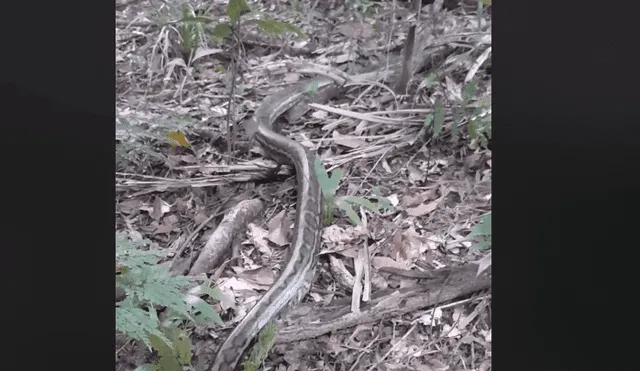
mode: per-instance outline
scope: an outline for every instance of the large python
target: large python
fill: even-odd
[[[277,280],[234,329],[219,349],[215,359],[208,369],[218,371],[233,371],[241,359],[244,352],[262,328],[285,309],[298,304],[310,289],[316,268],[318,251],[320,243],[323,203],[321,192],[314,168],[315,156],[308,151],[299,143],[275,132],[272,125],[278,117],[305,99],[308,94],[308,84],[301,83],[291,88],[285,89],[266,98],[255,112],[253,120],[248,122],[245,128],[248,134],[264,148],[265,153],[280,164],[286,163],[295,166],[297,185],[297,197],[296,214],[292,240],[285,266]],[[334,82],[325,78],[314,84],[315,89],[322,89],[330,86]]]

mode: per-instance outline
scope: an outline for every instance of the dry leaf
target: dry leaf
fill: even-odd
[[[332,135],[336,143],[343,146],[351,148],[358,148],[363,146],[367,144],[366,140],[353,136],[340,134],[338,131],[333,131]]]
[[[343,35],[349,38],[356,39],[360,40],[367,39],[374,35],[375,31],[372,25],[368,23],[362,22],[352,22],[348,23],[344,23],[335,28],[336,30]]]
[[[390,267],[404,270],[408,270],[411,268],[404,263],[399,262],[389,257],[377,256],[371,257],[371,262],[372,266],[378,269],[386,267]]]
[[[191,164],[199,162],[198,161],[198,159],[193,155],[183,155],[182,157],[181,155],[181,160],[186,163],[191,163]]]
[[[409,178],[412,183],[421,182],[425,179],[425,173],[420,170],[414,166],[412,165],[408,165],[407,168],[409,174]]]
[[[345,63],[354,59],[355,59],[355,53],[343,53],[345,54],[338,55],[334,58],[335,62],[335,63],[340,64]]]
[[[285,210],[283,210],[277,214],[268,222],[269,231],[268,240],[281,247],[287,245],[287,233],[289,224],[287,219],[285,217]]]
[[[163,201],[160,197],[156,197],[153,204],[153,208],[150,214],[151,217],[155,220],[159,221],[165,213],[169,212],[170,210],[170,206],[167,202]]]
[[[127,214],[131,214],[136,212],[139,211],[142,204],[140,200],[129,200],[118,203],[118,207],[121,212]]]
[[[271,254],[273,250],[269,247],[267,237],[268,239],[268,232],[252,223],[250,223],[247,228],[250,236],[250,238],[253,244],[261,253],[266,254]]]
[[[406,195],[402,197],[402,203],[405,208],[415,207],[425,201],[424,196],[423,194],[415,194],[413,195]]]
[[[177,211],[181,213],[183,213],[191,209],[192,205],[192,199],[186,201],[179,197],[176,201],[175,206]]]
[[[194,222],[198,225],[200,225],[205,222],[208,218],[209,217],[205,214],[201,212],[194,216]]]
[[[477,276],[478,276],[491,266],[491,251],[489,251],[489,253],[484,257],[478,261],[477,260],[478,266]]]
[[[421,204],[416,207],[408,208],[407,207],[406,211],[409,216],[423,216],[429,214],[437,209],[438,206],[440,202],[440,198],[427,204]]]
[[[300,74],[296,73],[287,73],[284,78],[284,82],[288,84],[294,83],[298,81],[300,78]]]
[[[387,199],[393,207],[397,207],[399,203],[399,199],[397,194],[393,194],[386,197]]]
[[[262,267],[250,270],[246,270],[238,274],[238,278],[261,287],[268,287],[272,285],[275,281],[276,277],[272,270],[266,267]]]
[[[154,232],[154,234],[168,234],[172,231],[174,227],[171,225],[161,224],[160,223]]]
[[[172,214],[173,215],[169,215],[163,218],[162,222],[167,225],[174,226],[178,223],[179,219],[177,216]]]

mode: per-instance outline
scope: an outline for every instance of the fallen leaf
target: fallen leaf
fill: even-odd
[[[387,199],[393,207],[397,207],[399,203],[398,195],[397,194],[393,194],[386,197]]]
[[[186,201],[181,198],[178,198],[176,201],[175,206],[177,211],[181,213],[183,213],[187,211],[191,208],[192,204],[192,200],[190,200]]]
[[[117,204],[119,209],[122,213],[129,214],[135,213],[135,212],[139,211],[141,204],[142,204],[140,200],[126,200],[128,201],[124,201]]]
[[[182,147],[187,147],[191,146],[183,132],[177,131],[173,131],[168,134],[168,137],[172,140],[171,143],[173,146],[178,145]]]
[[[338,55],[334,58],[335,62],[335,63],[340,64],[345,63],[347,62],[355,59],[355,53],[343,53],[345,54]]]
[[[209,217],[205,214],[201,212],[194,216],[194,221],[198,226],[205,222],[208,218]]]
[[[167,216],[162,219],[163,224],[174,226],[178,223],[179,219],[176,215],[172,214]]]
[[[362,22],[350,22],[348,23],[344,23],[335,28],[336,30],[343,35],[350,38],[361,40],[369,38],[374,35],[375,31],[372,25],[368,23]]]
[[[198,161],[198,159],[193,155],[183,155],[182,157],[181,155],[181,160],[186,163],[191,163],[191,164],[199,162]]]
[[[325,119],[328,117],[328,113],[325,111],[315,110],[317,111],[313,111],[311,115],[313,118],[320,119]]]
[[[287,238],[287,233],[289,225],[287,218],[285,218],[285,210],[283,210],[277,214],[268,222],[269,231],[268,240],[279,246],[284,246],[288,243]]]
[[[336,143],[343,146],[351,148],[358,148],[363,146],[367,144],[366,140],[360,138],[355,136],[345,135],[340,134],[338,131],[333,131],[332,135]]]
[[[426,204],[421,204],[415,207],[409,208],[406,209],[407,214],[411,216],[423,216],[429,214],[437,209],[441,199],[439,199]]]
[[[491,266],[491,250],[489,253],[478,261],[477,260],[478,266],[477,276],[478,276]]]
[[[259,268],[250,270],[246,270],[238,274],[238,279],[244,280],[256,285],[266,288],[270,287],[275,281],[276,277],[273,271],[266,267],[261,267]]]
[[[445,78],[447,90],[448,99],[451,101],[461,101],[462,99],[461,86],[455,82],[452,78],[447,75]]]
[[[153,208],[150,214],[151,217],[155,220],[159,221],[165,213],[169,212],[170,210],[170,206],[167,202],[163,201],[160,197],[156,197],[153,204]]]
[[[283,79],[285,83],[289,84],[297,82],[300,78],[300,74],[296,73],[287,73]]]
[[[171,225],[161,224],[160,223],[154,232],[154,234],[168,234],[173,230],[173,226]]]
[[[433,200],[438,198],[438,188],[433,188],[421,193],[405,195],[402,199],[402,203],[405,208],[413,207],[417,206],[423,202]]]
[[[272,254],[272,250],[269,246],[267,238],[268,238],[269,233],[265,230],[252,223],[250,223],[247,228],[252,242],[255,247],[263,254]]]
[[[379,256],[375,256],[371,258],[371,265],[377,269],[388,267],[400,269],[404,270],[408,270],[411,268],[404,263],[399,262],[389,257]]]
[[[419,317],[418,322],[419,322],[424,325],[429,327],[433,325],[437,326],[442,317],[442,309],[438,307],[434,309],[436,310],[430,310],[426,313]]]
[[[414,166],[408,164],[407,169],[409,174],[409,178],[412,183],[422,182],[425,178],[425,174],[420,170]]]

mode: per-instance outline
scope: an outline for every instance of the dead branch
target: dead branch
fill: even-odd
[[[241,201],[226,214],[218,227],[211,236],[188,274],[191,276],[197,276],[204,273],[205,274],[219,265],[224,257],[228,252],[234,240],[247,225],[252,220],[262,212],[264,205],[259,199]]]
[[[469,264],[452,271],[447,283],[443,285],[444,279],[428,281],[423,285],[404,289],[392,289],[380,291],[373,294],[370,301],[361,304],[360,312],[351,312],[350,297],[339,299],[325,306],[320,303],[308,303],[300,305],[288,313],[278,324],[278,334],[275,343],[286,343],[314,338],[330,332],[380,320],[385,318],[399,315],[422,309],[461,297],[478,291],[490,289],[491,285],[491,276],[487,271],[476,278],[477,264]]]

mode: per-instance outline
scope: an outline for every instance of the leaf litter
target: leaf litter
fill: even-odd
[[[465,95],[464,85],[475,80],[478,86],[472,104],[491,94],[490,79],[482,68],[491,57],[490,18],[485,15],[479,32],[475,14],[460,7],[438,13],[438,43],[453,45],[454,51],[439,65],[446,73],[426,85],[418,75],[411,96],[397,98],[377,85],[361,87],[346,96],[315,106],[304,118],[284,127],[285,133],[319,154],[326,169],[341,168],[344,173],[339,193],[347,189],[350,195],[365,195],[376,185],[394,207],[390,212],[361,211],[367,227],[353,225],[342,215],[323,230],[322,252],[341,273],[340,284],[332,286],[317,276],[309,300],[326,301],[337,295],[351,296],[355,271],[374,267],[364,285],[372,284],[373,292],[388,287],[410,287],[416,280],[384,273],[385,266],[405,270],[436,270],[477,261],[484,270],[489,268],[491,255],[469,249],[471,228],[491,209],[491,151],[461,142],[450,143],[454,118],[450,111]],[[177,57],[177,38],[164,27],[156,27],[157,13],[143,2],[117,11],[116,44],[117,126],[116,137],[124,154],[117,173],[117,228],[130,230],[168,250],[211,216],[223,209],[231,197],[252,189],[248,186],[273,164],[252,152],[249,159],[241,154],[230,163],[222,155],[226,149],[217,141],[226,135],[223,119],[227,116],[229,77],[223,48],[207,40],[191,65]],[[471,298],[437,307],[435,328],[425,318],[433,309],[358,327],[356,336],[350,328],[311,341],[313,352],[300,345],[295,363],[317,368],[315,352],[325,350],[334,362],[366,369],[383,355],[354,350],[373,345],[384,352],[394,350],[383,362],[387,368],[444,369],[474,364],[483,369],[490,366],[491,329],[487,314],[489,299]],[[285,63],[306,60],[347,69],[359,64],[385,64],[387,49],[401,54],[406,27],[391,23],[383,11],[364,22],[348,20],[351,9],[339,8],[319,17],[329,7],[320,1],[309,19],[281,9],[265,10],[277,19],[294,24],[310,35],[319,34],[327,36],[284,46],[274,38],[263,39],[255,30],[247,33],[248,57],[235,113],[238,123],[257,107],[263,95],[304,77],[287,69]],[[290,218],[295,198],[294,184],[280,188],[281,195],[266,218],[251,224],[239,258],[216,282],[230,300],[215,304],[217,309],[232,310],[234,323],[243,317],[277,275],[289,240]],[[424,143],[417,139],[437,97],[444,103],[441,135]],[[216,226],[216,219],[200,231],[184,254],[195,254]],[[388,4],[386,9],[405,19],[411,12]],[[210,12],[224,15],[225,1],[214,1]],[[393,334],[380,341],[374,334],[394,328]],[[369,262],[360,258],[364,243],[369,244]],[[484,345],[471,351],[469,339],[480,339]],[[468,120],[460,120],[457,134],[464,133]],[[328,25],[336,26],[334,32],[316,31]],[[292,171],[284,167],[280,174],[291,177]]]

